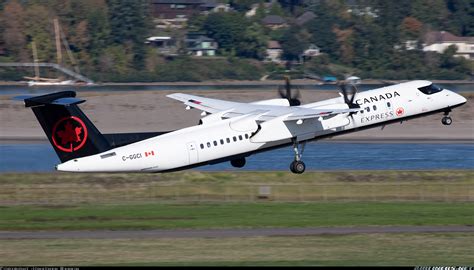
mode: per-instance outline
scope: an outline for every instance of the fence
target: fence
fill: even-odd
[[[110,185],[96,184],[91,185],[77,184],[0,185],[0,205],[13,204],[62,204],[95,203],[152,202],[156,201],[165,202],[261,202],[269,201],[278,202],[309,202],[332,201],[459,201],[474,202],[474,184],[456,184],[452,183],[440,184],[408,184],[364,183],[301,185],[284,184],[244,185],[212,184],[161,185],[157,183],[124,183]]]

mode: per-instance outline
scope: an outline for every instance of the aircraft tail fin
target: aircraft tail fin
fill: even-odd
[[[72,91],[64,91],[38,96],[23,96],[15,97],[15,99],[24,101],[26,107],[30,107],[37,118],[62,163],[72,159],[97,154],[109,150],[111,147],[108,141],[98,130],[77,105],[86,101],[76,98],[76,92]]]

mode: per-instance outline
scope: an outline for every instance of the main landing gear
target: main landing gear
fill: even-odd
[[[296,174],[302,174],[305,170],[305,165],[303,161],[301,161],[302,154],[303,154],[306,142],[303,142],[302,145],[301,150],[300,152],[298,148],[299,144],[296,140],[297,139],[293,139],[293,149],[295,153],[295,159],[290,165],[290,171]]]
[[[451,111],[445,111],[444,114],[444,116],[441,121],[443,125],[450,125],[452,124],[452,120],[450,116],[449,117],[449,112]]]
[[[244,158],[239,158],[237,159],[231,160],[230,162],[233,167],[240,168],[244,167],[246,163],[246,159]]]

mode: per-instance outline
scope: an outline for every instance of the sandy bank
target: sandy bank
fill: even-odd
[[[85,92],[78,94],[88,101],[80,106],[102,133],[161,131],[172,130],[198,124],[200,117],[200,111],[194,110],[186,111],[184,105],[179,102],[166,97],[172,91],[143,91],[121,92]],[[440,120],[443,114],[435,115],[386,126],[383,130],[378,128],[335,137],[339,140],[370,140],[375,139],[386,140],[458,140],[470,141],[474,139],[474,95],[468,95],[468,102],[463,106],[454,110],[451,115],[454,120],[452,126],[443,126]],[[11,100],[11,96],[6,95],[0,97],[0,139],[19,140],[25,139],[29,140],[46,139],[40,126],[30,109],[25,109],[22,103]],[[247,102],[278,97],[276,92],[268,90],[247,90],[207,91],[201,90],[199,91],[186,91],[186,93],[222,99]],[[304,90],[301,93],[304,104],[329,98],[338,97],[334,91],[308,91]]]

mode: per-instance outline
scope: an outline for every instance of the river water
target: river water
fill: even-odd
[[[307,144],[303,157],[308,170],[388,170],[392,169],[407,170],[454,169],[474,169],[474,144],[424,143],[358,143],[336,142],[313,142]],[[54,171],[54,166],[60,162],[49,143],[36,143],[34,144],[0,144],[0,172],[49,172]],[[289,164],[293,158],[293,152],[291,147],[286,147],[277,150],[256,154],[247,158],[247,165],[241,169],[233,168],[228,162],[214,165],[203,166],[195,169],[201,171],[232,171],[236,170],[261,171],[279,170],[284,171],[288,170]]]

